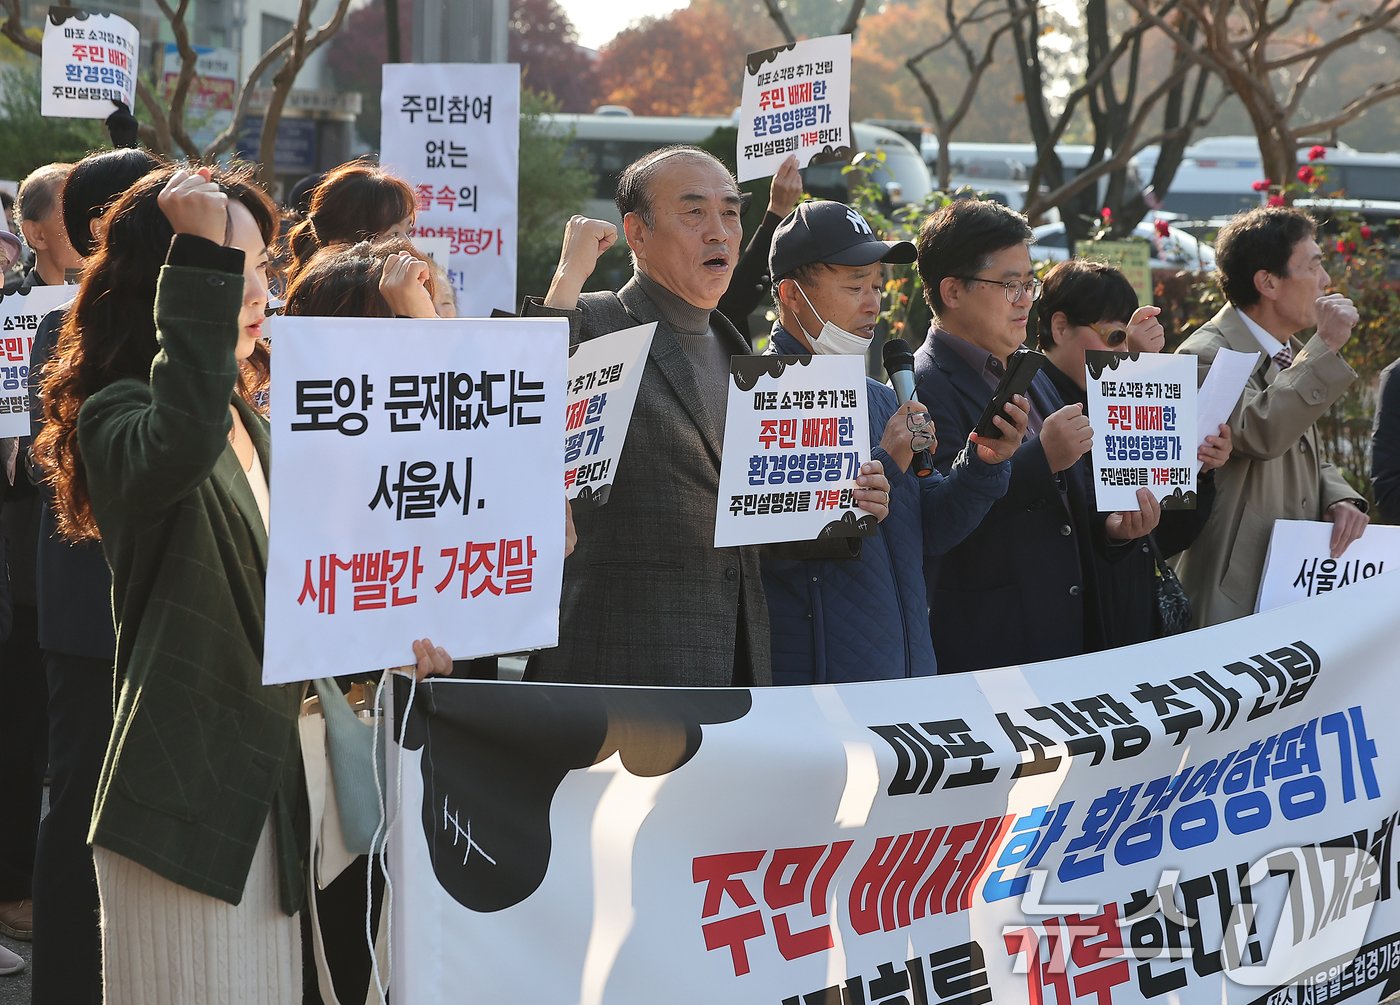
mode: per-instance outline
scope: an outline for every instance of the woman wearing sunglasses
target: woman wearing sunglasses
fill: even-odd
[[[1165,347],[1165,332],[1158,319],[1159,308],[1149,305],[1139,306],[1136,293],[1121,271],[1107,264],[1070,259],[1055,265],[1045,277],[1034,320],[1039,347],[1050,362],[1044,369],[1065,402],[1086,404],[1084,352],[1088,350],[1159,352]],[[1196,510],[1164,510],[1155,532],[1123,546],[1121,552],[1106,559],[1096,555],[1095,583],[1104,627],[1104,648],[1113,648],[1158,638],[1164,632],[1156,601],[1157,562],[1185,550],[1194,541],[1209,516],[1215,495],[1213,472],[1227,461],[1232,447],[1228,426],[1221,425],[1216,435],[1208,436],[1197,453],[1202,465],[1197,484]]]

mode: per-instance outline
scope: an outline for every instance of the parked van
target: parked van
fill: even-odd
[[[734,127],[731,117],[657,117],[614,114],[559,114],[544,116],[543,120],[560,133],[569,136],[571,150],[595,176],[595,189],[582,211],[589,216],[621,224],[613,200],[618,178],[626,166],[650,151],[674,144],[704,144],[718,129]],[[883,152],[885,161],[871,173],[885,195],[887,210],[923,200],[932,189],[928,173],[916,147],[894,132],[864,123],[853,124],[854,142],[859,152]],[[807,167],[803,172],[805,190],[815,197],[849,201],[843,163]]]

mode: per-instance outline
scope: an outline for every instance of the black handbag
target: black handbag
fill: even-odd
[[[1154,599],[1159,625],[1159,637],[1179,634],[1190,629],[1191,617],[1191,607],[1189,599],[1179,579],[1163,557],[1154,539],[1149,533],[1147,539],[1154,561],[1155,570],[1154,583]]]

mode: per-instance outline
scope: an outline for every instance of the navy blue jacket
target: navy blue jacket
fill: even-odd
[[[932,675],[937,672],[922,568],[924,555],[945,552],[972,531],[1009,484],[1010,464],[983,464],[971,447],[961,452],[945,478],[936,472],[924,480],[902,470],[878,444],[886,424],[899,405],[891,388],[867,378],[869,432],[873,457],[881,461],[891,485],[890,512],[873,537],[769,546],[763,550],[761,570],[770,617],[774,685],[834,683]],[[807,350],[777,324],[767,351],[785,355],[807,355]]]
[[[927,594],[935,616],[931,620],[932,637],[941,672],[950,673],[1021,664],[1093,652],[1102,646],[1103,620],[1092,578],[1094,549],[1111,554],[1095,506],[1085,457],[1059,476],[1051,472],[1038,437],[1027,437],[1011,460],[1010,487],[975,530],[959,545],[926,563]],[[936,422],[939,440],[933,463],[942,472],[950,469],[958,446],[972,430],[993,392],[981,375],[956,353],[935,339],[933,329],[915,354],[917,394]],[[1044,370],[1036,375],[1028,395],[1041,417],[1047,417],[1064,405]]]

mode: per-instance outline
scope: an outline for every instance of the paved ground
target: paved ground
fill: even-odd
[[[0,1005],[31,1005],[31,987],[29,971],[27,966],[23,972],[9,976],[0,976]],[[29,943],[19,941],[0,935],[0,944],[20,954],[28,962],[31,956]],[[47,787],[44,794],[43,811],[47,813],[48,803]]]
[[[0,976],[0,1005],[31,1005],[31,988],[28,969],[12,976]],[[18,953],[28,961],[30,957],[30,948],[28,943],[15,941],[0,934],[0,944]]]

